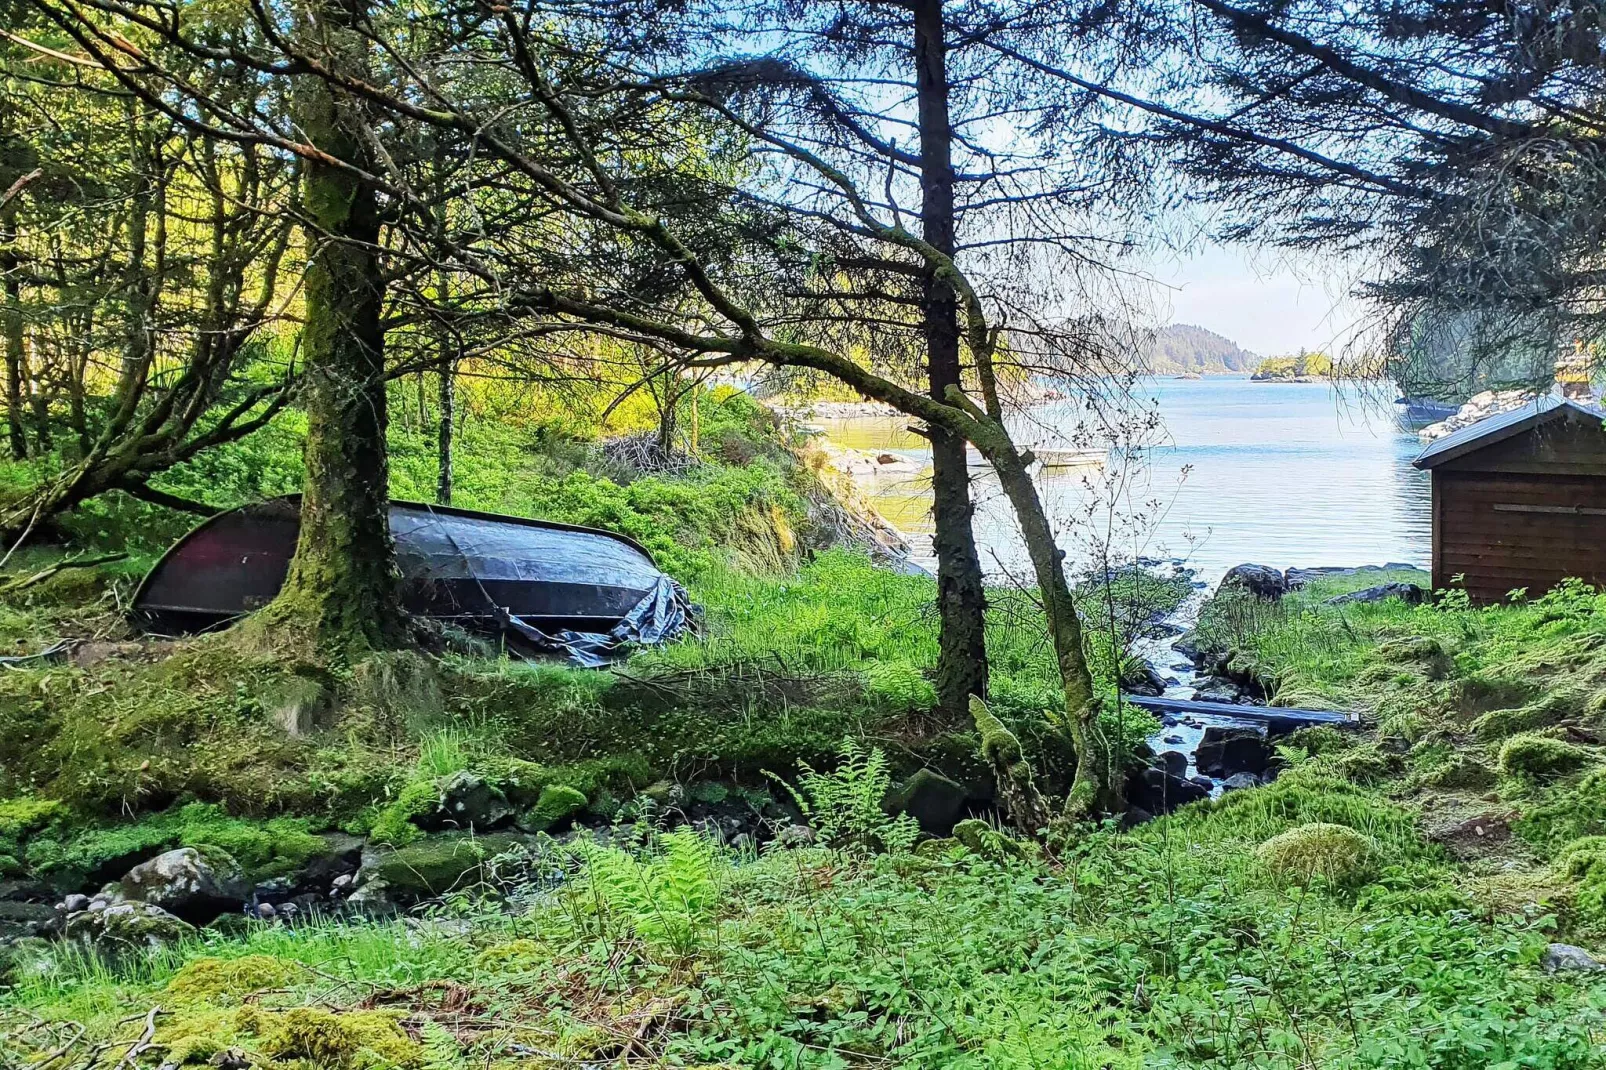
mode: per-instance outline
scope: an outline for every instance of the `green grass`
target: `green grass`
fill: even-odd
[[[1543,921],[1471,915],[1455,896],[1430,892],[1457,879],[1438,853],[1419,839],[1406,813],[1375,794],[1315,777],[1293,774],[1274,787],[1188,810],[1130,833],[1094,832],[1057,863],[1022,858],[999,866],[958,848],[868,857],[811,849],[738,859],[677,833],[655,849],[587,848],[574,858],[576,878],[524,915],[488,912],[464,900],[462,922],[314,923],[295,930],[259,926],[234,939],[211,934],[147,959],[114,965],[73,951],[21,970],[0,1004],[0,1028],[40,1047],[16,1047],[30,1060],[46,1043],[34,1021],[82,1022],[91,1038],[133,1037],[133,1012],[161,1003],[159,1042],[224,1028],[248,1051],[259,1036],[293,1007],[313,1004],[355,1014],[359,1006],[405,1013],[415,1038],[394,1064],[447,1068],[543,1066],[615,1059],[633,1036],[632,1058],[659,1065],[783,1067],[1428,1067],[1463,1070],[1501,1065],[1585,1070],[1606,1065],[1606,982],[1543,974],[1537,962],[1548,935]],[[1254,845],[1316,819],[1361,829],[1377,844],[1381,875],[1360,889],[1284,887],[1253,860]]]

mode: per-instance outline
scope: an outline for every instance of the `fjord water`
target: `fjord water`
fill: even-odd
[[[1197,380],[1145,380],[1134,392],[1138,407],[1155,413],[1159,420],[1137,449],[1114,447],[1105,469],[1050,469],[1038,481],[1073,567],[1108,556],[1113,560],[1181,558],[1211,582],[1234,564],[1251,561],[1284,568],[1399,562],[1426,566],[1430,555],[1430,493],[1426,474],[1410,467],[1421,446],[1414,432],[1400,425],[1391,399],[1378,384],[1256,383],[1240,377],[1209,377]],[[1009,511],[990,473],[977,469],[977,523],[985,563],[994,573],[1024,574],[1027,562]],[[1019,421],[1018,438],[1048,444],[1071,440],[1086,411],[1073,401],[1037,405]],[[877,496],[896,524],[914,532],[929,531],[929,517],[920,509],[919,477],[878,486]],[[918,457],[918,445],[888,441],[891,451]]]

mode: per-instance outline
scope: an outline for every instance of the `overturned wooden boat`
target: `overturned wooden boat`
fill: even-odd
[[[421,503],[391,501],[389,517],[407,610],[479,631],[494,632],[536,649],[565,650],[588,664],[627,642],[662,642],[686,628],[691,607],[682,588],[657,568],[650,554],[632,539],[603,530]],[[299,535],[300,497],[286,496],[232,509],[203,522],[168,550],[150,571],[135,594],[133,612],[148,629],[172,634],[221,628],[271,601],[282,587]]]

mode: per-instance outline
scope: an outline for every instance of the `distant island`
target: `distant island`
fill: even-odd
[[[1156,331],[1146,370],[1155,375],[1195,375],[1243,373],[1255,367],[1260,358],[1231,340],[1205,328],[1188,324],[1174,324]]]
[[[1333,362],[1329,356],[1320,352],[1308,352],[1301,350],[1298,354],[1266,358],[1259,362],[1251,376],[1251,381],[1276,382],[1313,382],[1331,378],[1333,374]]]

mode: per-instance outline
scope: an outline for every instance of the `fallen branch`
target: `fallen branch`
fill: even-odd
[[[15,580],[0,587],[0,594],[13,593],[47,580],[63,571],[74,568],[86,568],[121,560],[128,557],[127,552],[116,552],[92,558],[75,558],[56,563],[30,576]]]
[[[151,1047],[155,1036],[157,1016],[163,1012],[161,1006],[153,1006],[144,1017],[145,1025],[138,1039],[133,1042],[118,1063],[118,1070],[132,1069],[138,1056]]]

